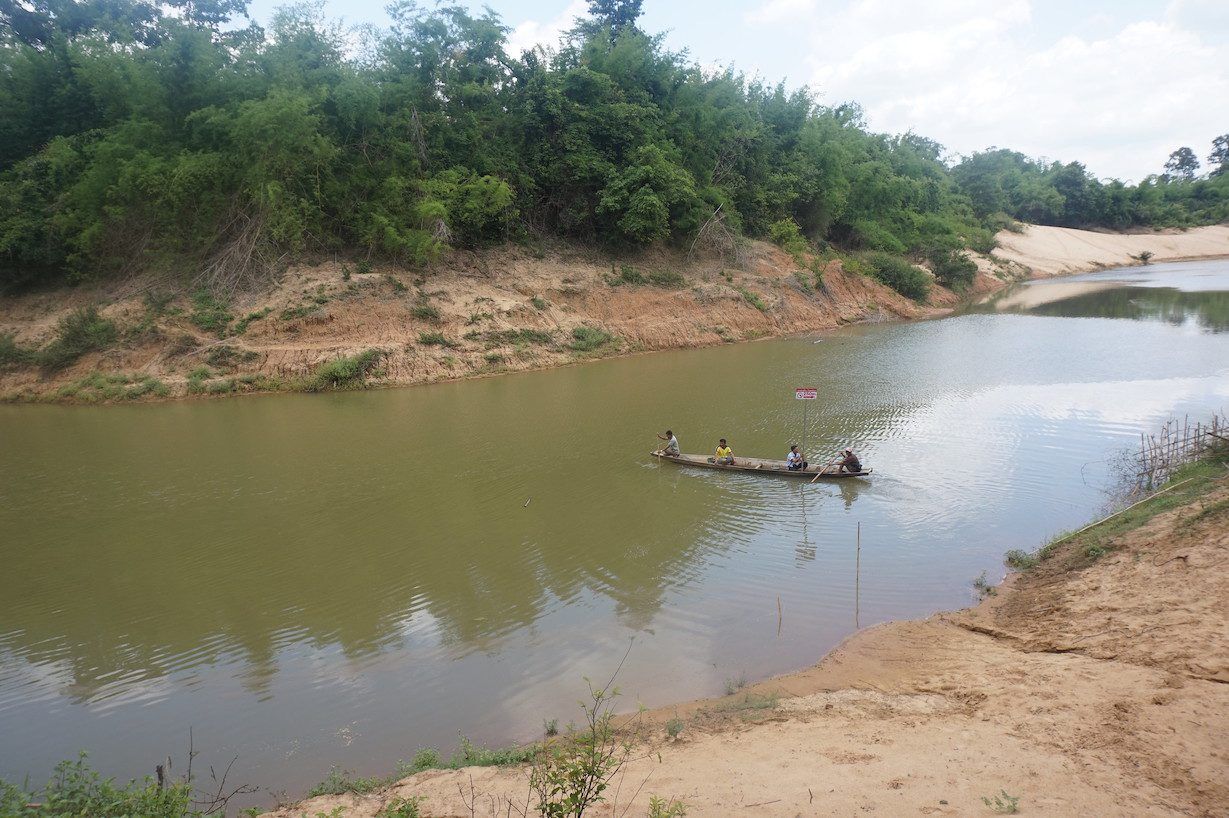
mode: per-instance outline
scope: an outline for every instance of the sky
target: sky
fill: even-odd
[[[1229,0],[748,0],[645,0],[641,27],[652,33],[666,32],[666,45],[705,67],[731,66],[771,82],[784,81],[792,88],[808,85],[826,106],[852,101],[863,106],[871,129],[892,133],[912,131],[943,143],[952,158],[994,146],[1012,148],[1033,157],[1084,163],[1095,176],[1135,181],[1160,171],[1171,150],[1189,145],[1204,162],[1214,137],[1229,132]],[[551,45],[586,7],[584,0],[487,0],[510,29],[511,50]],[[326,14],[354,23],[388,24],[384,0],[324,0]],[[279,0],[252,0],[250,15],[266,23]],[[482,2],[460,2],[479,10]]]

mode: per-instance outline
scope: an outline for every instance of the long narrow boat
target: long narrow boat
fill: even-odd
[[[756,458],[736,457],[733,465],[720,464],[710,461],[708,457],[702,455],[684,454],[674,457],[665,456],[661,451],[652,451],[651,455],[666,461],[684,465],[712,469],[737,471],[812,479],[839,479],[855,477],[866,477],[874,471],[868,468],[858,472],[842,472],[834,465],[826,468],[821,465],[812,465],[804,470],[788,470],[784,460],[775,460]]]

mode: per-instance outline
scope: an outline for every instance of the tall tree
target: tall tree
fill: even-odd
[[[1229,172],[1229,133],[1216,137],[1212,143],[1212,150],[1207,159],[1208,163],[1211,167],[1211,175],[1216,176]]]
[[[641,16],[643,0],[589,0],[588,7],[589,13],[601,24],[610,28],[612,38],[616,37],[626,29],[635,28],[636,21]]]
[[[1166,175],[1169,179],[1193,180],[1199,168],[1199,162],[1193,150],[1188,147],[1182,147],[1171,153],[1164,167]]]

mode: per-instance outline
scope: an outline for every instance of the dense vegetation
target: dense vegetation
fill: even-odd
[[[344,30],[307,4],[281,8],[267,28],[243,23],[247,0],[32,0],[0,3],[0,287],[65,278],[71,281],[148,268],[190,272],[194,283],[215,291],[247,284],[295,257],[327,250],[422,265],[446,246],[471,247],[508,239],[533,242],[549,237],[603,244],[614,251],[661,242],[689,243],[696,237],[765,236],[793,224],[807,241],[938,259],[964,246],[989,250],[993,231],[1010,217],[1062,224],[1183,224],[1226,219],[1228,173],[1201,181],[1173,174],[1132,187],[1096,182],[1078,165],[1045,165],[1002,150],[979,154],[949,170],[939,144],[919,136],[870,133],[857,106],[820,107],[810,93],[749,79],[733,70],[706,72],[637,27],[642,0],[596,0],[555,50],[508,54],[505,27],[495,13],[394,2],[389,31]]]

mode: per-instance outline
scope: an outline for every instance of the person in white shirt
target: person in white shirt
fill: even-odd
[[[808,464],[799,450],[797,445],[792,445],[786,459],[787,470],[805,470],[808,466]]]
[[[676,457],[680,456],[680,451],[679,442],[671,430],[667,430],[664,436],[658,434],[658,438],[667,442],[665,447],[663,448],[662,453],[667,456]]]

